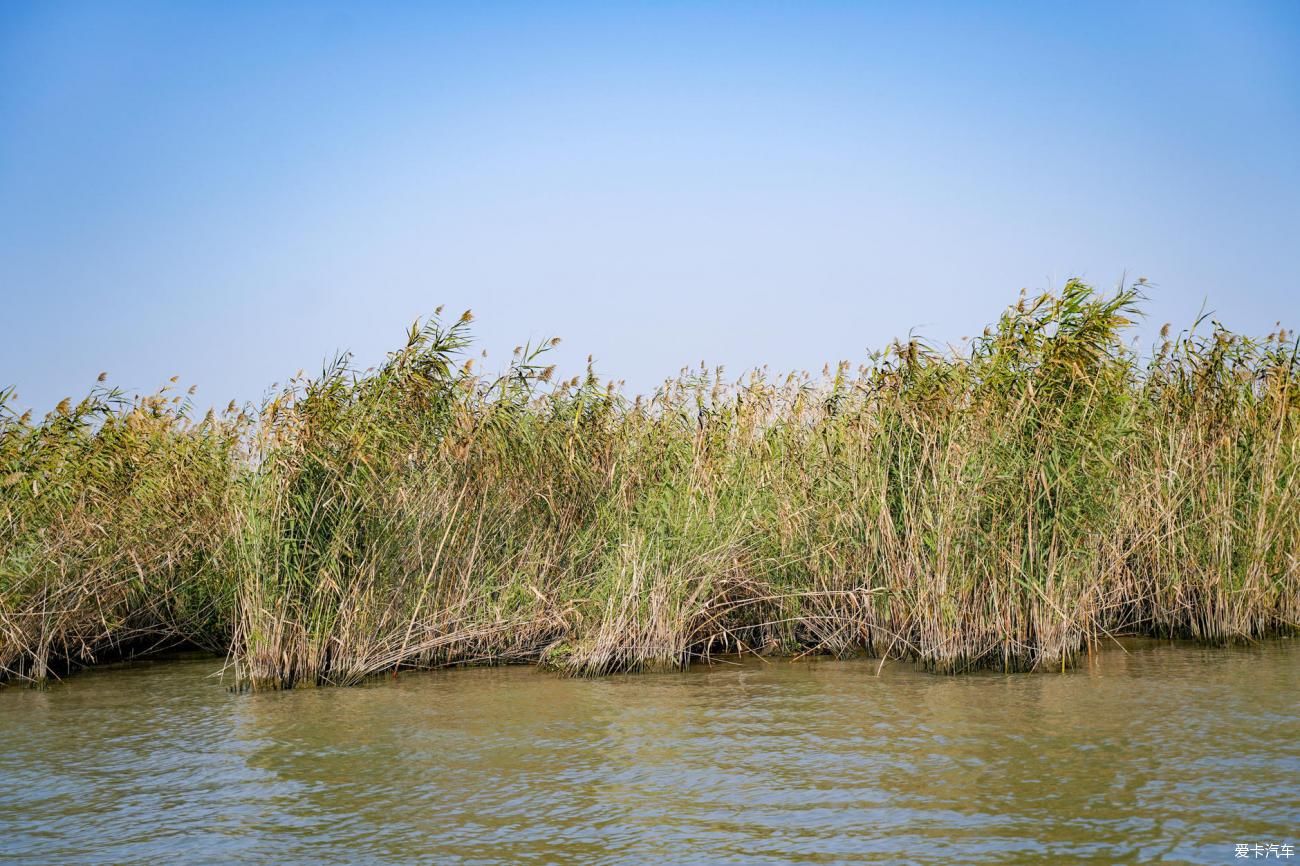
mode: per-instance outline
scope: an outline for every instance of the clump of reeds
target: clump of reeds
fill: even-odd
[[[11,392],[0,393],[0,676],[42,681],[53,666],[93,663],[101,652],[115,655],[131,644],[185,642],[220,650],[227,645],[234,599],[229,575],[217,570],[219,548],[227,539],[232,509],[230,494],[242,468],[240,454],[246,419],[235,410],[193,421],[187,396],[172,395],[170,385],[154,395],[133,399],[100,385],[75,406],[67,399],[41,420],[9,411]]]
[[[1144,362],[1123,340],[1141,301],[1135,287],[1104,297],[1075,280],[1058,293],[1020,301],[965,349],[940,351],[916,339],[894,345],[860,365],[774,379],[759,371],[731,383],[718,371],[685,371],[648,398],[628,399],[593,373],[556,384],[542,355],[552,344],[521,348],[503,375],[484,377],[466,357],[470,316],[413,326],[405,345],[375,370],[355,370],[345,355],[313,379],[297,378],[256,412],[194,422],[164,395],[128,403],[104,390],[39,422],[3,415],[0,426],[0,668],[38,680],[53,662],[85,661],[136,636],[179,637],[229,649],[239,684],[259,688],[351,683],[381,671],[456,663],[535,661],[578,675],[674,666],[723,652],[871,654],[912,659],[934,670],[1059,668],[1115,632],[1232,640],[1294,630],[1300,617],[1300,505],[1296,346],[1283,331],[1255,342],[1214,327],[1169,338]]]

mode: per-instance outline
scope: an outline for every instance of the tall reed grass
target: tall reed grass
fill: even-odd
[[[775,379],[760,370],[731,383],[719,371],[685,371],[648,398],[631,399],[593,373],[556,383],[545,344],[520,348],[504,374],[485,377],[468,358],[470,316],[417,324],[381,367],[360,371],[343,355],[314,378],[297,378],[258,409],[193,420],[186,400],[166,392],[133,401],[103,388],[38,420],[0,412],[0,673],[29,681],[148,642],[186,641],[229,653],[237,684],[255,689],[355,682],[382,671],[457,663],[538,662],[576,675],[679,666],[718,653],[858,653],[913,660],[935,671],[1059,669],[1119,632],[1227,641],[1295,631],[1300,618],[1300,453],[1297,348],[1282,331],[1255,341],[1206,324],[1163,341],[1145,360],[1124,341],[1141,302],[1137,285],[1106,296],[1075,280],[1058,293],[1020,301],[963,348],[940,350],[916,340],[895,344],[862,364]]]

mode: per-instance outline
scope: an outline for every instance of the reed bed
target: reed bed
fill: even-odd
[[[1141,305],[1140,285],[1104,295],[1075,280],[1058,293],[1018,301],[978,338],[942,351],[917,339],[897,343],[861,364],[775,378],[760,370],[730,382],[720,370],[685,370],[651,396],[631,399],[592,372],[558,383],[544,356],[553,343],[521,347],[502,375],[483,375],[469,356],[471,316],[417,324],[381,367],[360,371],[343,355],[314,377],[299,376],[259,407],[193,419],[187,399],[167,392],[132,400],[101,385],[76,407],[67,402],[41,420],[0,411],[0,676],[38,682],[58,669],[178,640],[228,653],[237,685],[255,689],[354,683],[380,672],[451,664],[535,662],[578,676],[679,666],[723,652],[860,654],[912,660],[934,671],[1060,669],[1120,632],[1226,642],[1294,632],[1300,619],[1300,454],[1297,347],[1283,330],[1257,341],[1202,321],[1141,356],[1125,340]]]

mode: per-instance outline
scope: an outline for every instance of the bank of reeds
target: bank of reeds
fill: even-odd
[[[916,340],[896,344],[861,365],[775,379],[759,371],[730,383],[717,371],[685,371],[649,398],[628,399],[593,373],[556,383],[543,346],[521,348],[503,375],[483,376],[467,358],[469,317],[419,325],[379,369],[356,370],[344,356],[314,378],[297,378],[258,411],[191,420],[185,401],[165,394],[129,401],[105,389],[40,419],[0,417],[0,671],[36,681],[61,665],[87,663],[142,641],[187,641],[229,652],[237,683],[255,688],[354,683],[376,672],[453,663],[538,662],[578,675],[676,666],[717,653],[857,653],[911,659],[935,671],[1059,669],[1117,632],[1228,641],[1294,631],[1300,619],[1300,447],[1296,347],[1283,331],[1255,341],[1210,324],[1164,339],[1145,361],[1124,340],[1141,298],[1133,287],[1107,297],[1073,281],[1061,293],[1020,302],[963,348],[938,350]]]

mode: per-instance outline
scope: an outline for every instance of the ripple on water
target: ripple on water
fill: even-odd
[[[1097,655],[1084,669],[1063,675],[939,677],[864,661],[723,665],[674,674],[567,681],[525,667],[412,674],[358,688],[233,695],[211,676],[220,663],[206,658],[153,662],[87,672],[41,693],[15,687],[0,692],[0,859],[27,863],[636,862],[826,863],[850,860],[998,862],[1038,860],[1048,851],[1077,862],[1229,861],[1236,842],[1297,842],[1295,782],[1300,766],[1300,650],[1284,640],[1245,650],[1214,650],[1146,643]]]

